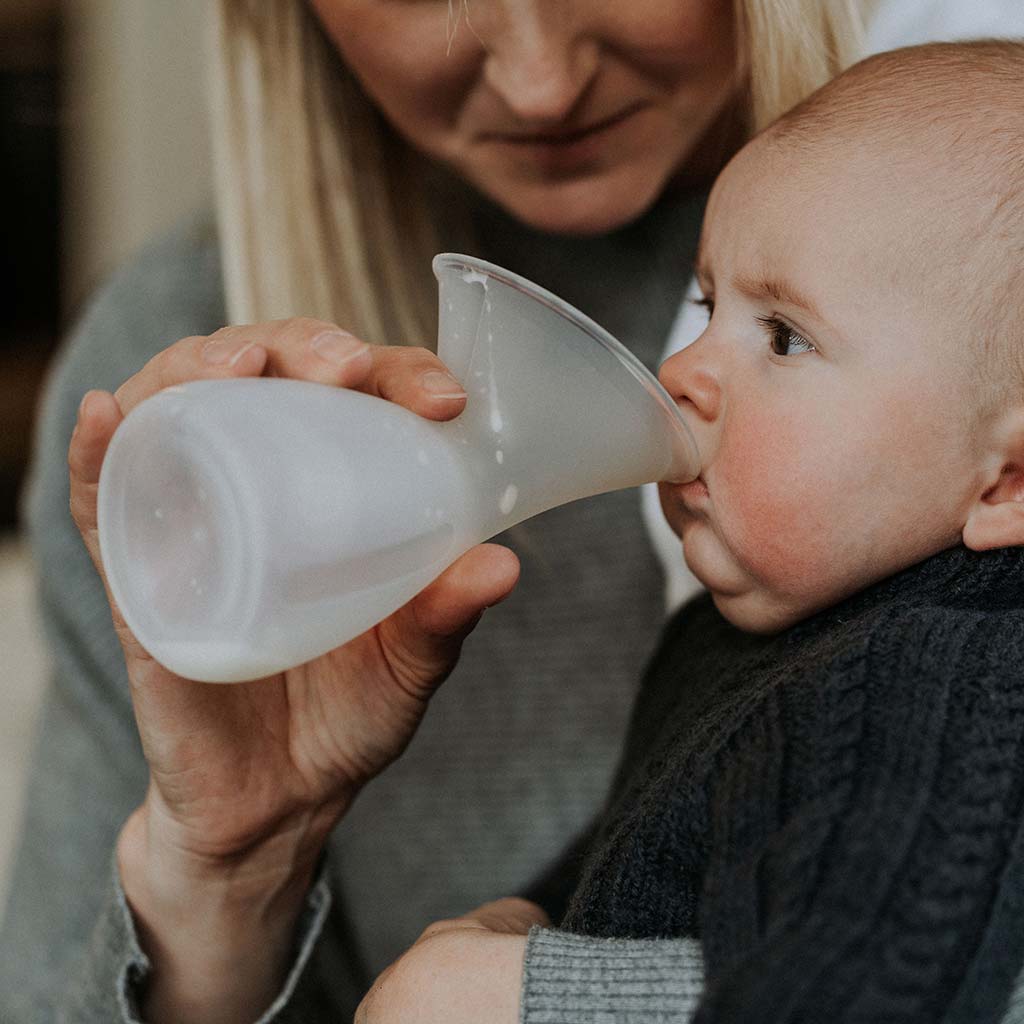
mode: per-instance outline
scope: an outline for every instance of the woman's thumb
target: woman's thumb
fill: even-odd
[[[379,636],[393,671],[400,673],[404,682],[426,696],[445,679],[457,661],[463,640],[471,632],[485,609],[503,600],[514,588],[519,576],[519,561],[509,549],[493,544],[485,544],[472,549],[460,558],[429,586],[379,627]]]

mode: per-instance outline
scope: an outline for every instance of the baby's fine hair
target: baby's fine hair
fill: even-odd
[[[778,146],[813,148],[850,137],[878,149],[877,172],[887,174],[886,155],[908,145],[928,147],[923,152],[964,179],[964,198],[972,204],[968,234],[950,232],[948,260],[956,262],[955,272],[966,281],[961,294],[950,295],[950,302],[968,306],[983,356],[979,378],[993,402],[1024,404],[1024,41],[988,39],[965,42],[928,44],[881,53],[861,61],[800,103],[766,130],[765,139]],[[937,199],[936,219],[947,214]]]

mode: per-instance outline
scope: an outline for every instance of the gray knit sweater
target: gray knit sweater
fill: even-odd
[[[267,1021],[345,1020],[377,973],[410,945],[425,925],[522,888],[597,810],[607,787],[640,673],[663,622],[663,576],[642,524],[637,492],[621,492],[563,507],[516,528],[510,541],[524,563],[517,594],[487,614],[405,756],[367,789],[332,837],[324,873],[301,924],[295,966]],[[0,952],[0,1020],[7,1024],[41,1021],[107,1022],[132,1019],[135,984],[147,968],[111,867],[115,838],[127,815],[143,798],[147,775],[133,721],[122,659],[100,583],[68,514],[66,449],[80,396],[91,387],[113,389],[158,351],[181,336],[209,333],[226,320],[214,237],[198,223],[157,244],[124,269],[91,305],[55,367],[43,408],[27,518],[40,570],[41,599],[55,671],[41,722]],[[570,241],[529,233],[491,207],[479,211],[480,253],[568,297],[622,338],[649,366],[656,364],[689,275],[704,198],[683,196],[665,201],[639,222],[607,238]],[[693,943],[595,950],[592,971],[577,972],[561,986],[559,1004],[572,1019],[592,1019],[608,1010],[623,964],[631,971],[631,1005],[651,1020],[686,1011],[675,997],[681,972],[699,977],[699,948]],[[553,931],[530,947],[531,977],[543,988],[545,971],[576,944]]]

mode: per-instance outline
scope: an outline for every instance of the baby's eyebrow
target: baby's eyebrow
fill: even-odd
[[[698,282],[709,281],[711,277],[706,264],[703,253],[703,248],[699,244],[697,252],[692,264],[692,273]]]
[[[733,283],[737,290],[754,299],[770,298],[776,302],[793,306],[804,310],[820,321],[825,319],[813,301],[806,297],[789,283],[768,273],[764,273],[753,277],[741,276],[736,277]]]

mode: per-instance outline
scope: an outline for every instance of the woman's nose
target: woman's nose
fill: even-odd
[[[572,0],[489,0],[470,11],[489,9],[488,31],[479,33],[487,51],[483,78],[520,122],[529,127],[543,127],[557,124],[568,117],[593,80],[599,64],[600,44],[588,31],[586,20],[579,15],[580,5]]]
[[[698,340],[669,358],[659,369],[659,379],[676,403],[682,407],[689,405],[703,421],[712,422],[718,418],[722,407],[721,371],[712,359],[708,343]]]

